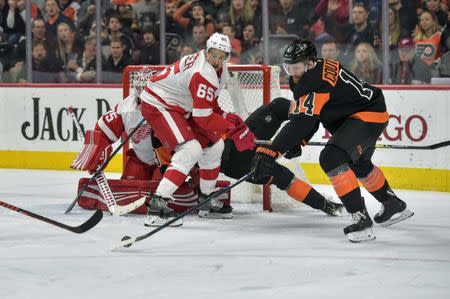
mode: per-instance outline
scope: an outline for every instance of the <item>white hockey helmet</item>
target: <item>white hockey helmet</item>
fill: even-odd
[[[216,33],[210,36],[206,43],[206,48],[208,52],[211,48],[213,48],[225,52],[230,55],[231,49],[231,44],[228,36],[216,32]]]

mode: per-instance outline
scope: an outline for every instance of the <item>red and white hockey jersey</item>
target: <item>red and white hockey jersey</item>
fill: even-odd
[[[207,62],[205,51],[203,50],[190,55],[185,56],[150,79],[141,95],[141,99],[147,103],[154,106],[174,110],[184,114],[190,114],[195,122],[201,127],[213,131],[222,133],[234,126],[222,117],[223,112],[217,102],[220,89],[227,77],[227,70],[225,65],[218,75],[214,68]]]
[[[112,143],[116,142],[124,131],[128,134],[132,131],[143,118],[140,109],[138,105],[138,101],[135,95],[132,94],[116,105],[115,104],[114,109],[104,114],[98,121],[96,125],[96,129],[100,129],[109,139]],[[151,128],[145,121],[131,138],[132,147],[137,157],[143,162],[149,165],[154,165],[156,161],[151,140]]]

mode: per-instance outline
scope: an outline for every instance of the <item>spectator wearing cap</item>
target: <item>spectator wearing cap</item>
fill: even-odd
[[[203,7],[196,0],[192,0],[187,2],[177,9],[174,14],[173,18],[180,26],[186,30],[187,35],[185,36],[188,40],[189,33],[193,32],[194,25],[204,25],[208,36],[212,35],[215,31],[215,27],[212,21],[206,17],[205,11]],[[189,17],[184,17],[184,14],[188,11]]]
[[[436,15],[434,13],[427,11],[423,11],[420,16],[419,21],[416,32],[414,37],[414,41],[416,45],[416,55],[420,57],[426,64],[430,66],[434,65],[439,59],[441,55],[441,27],[438,22]]]
[[[390,64],[390,78],[392,84],[410,84],[431,83],[431,72],[429,68],[420,58],[415,55],[415,44],[412,38],[402,38],[398,44],[398,57],[392,56]]]

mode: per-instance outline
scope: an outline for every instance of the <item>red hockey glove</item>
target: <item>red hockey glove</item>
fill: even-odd
[[[224,116],[224,117],[227,121],[231,123],[236,127],[237,127],[244,123],[244,121],[239,115],[232,113],[226,113]]]
[[[98,167],[104,163],[108,158],[112,152],[112,148],[109,140],[101,131],[97,130],[92,131],[88,129],[86,132],[84,145],[81,151],[72,163],[70,167],[74,169],[83,170],[87,170],[91,173],[95,172]]]
[[[238,151],[241,152],[246,150],[250,150],[254,149],[255,145],[255,136],[243,122],[240,126],[235,127],[228,132],[227,135],[234,143]]]

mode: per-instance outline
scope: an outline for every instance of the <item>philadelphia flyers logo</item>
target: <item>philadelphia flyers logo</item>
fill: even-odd
[[[416,55],[422,58],[433,58],[435,55],[437,51],[436,48],[433,44],[417,44],[416,49]]]

